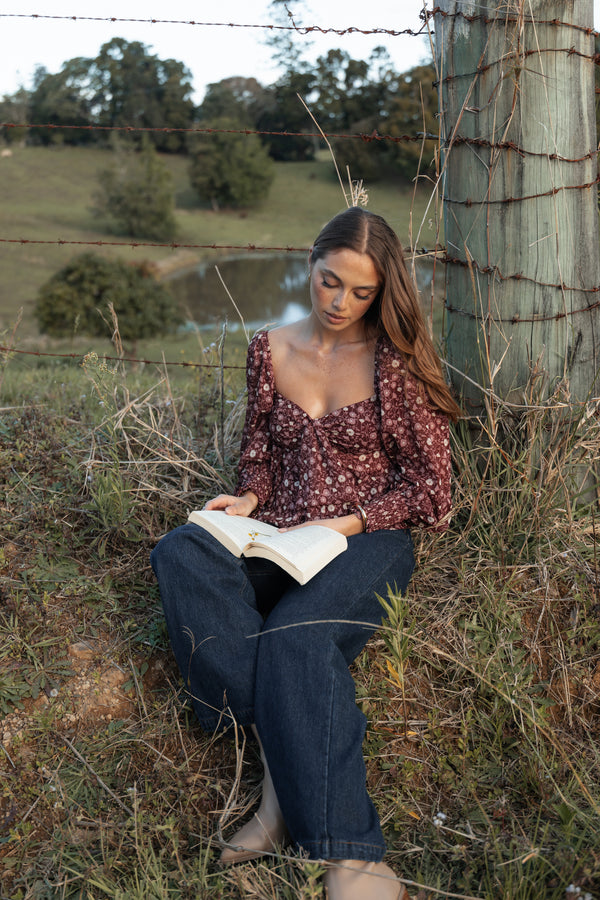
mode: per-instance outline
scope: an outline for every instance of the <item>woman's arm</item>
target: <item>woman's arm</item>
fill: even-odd
[[[451,462],[448,417],[430,405],[424,390],[416,378],[409,374],[402,363],[392,357],[381,383],[381,422],[383,442],[397,472],[396,483],[389,491],[364,505],[368,521],[367,530],[402,528],[418,525],[430,529],[442,530],[447,526],[451,503]]]
[[[312,525],[318,525],[330,528],[348,537],[360,533],[364,530],[361,516],[357,512],[352,514],[336,518],[323,519],[319,519],[308,521],[299,525],[278,529],[282,532],[290,531],[305,527]]]
[[[273,403],[274,384],[271,368],[268,364],[269,355],[267,332],[259,332],[252,340],[248,348],[246,378],[248,395],[245,422],[241,442],[240,459],[238,465],[238,481],[235,491],[236,497],[251,493],[257,498],[257,503],[252,511],[265,503],[272,493],[272,477],[271,456],[272,444],[268,419]]]

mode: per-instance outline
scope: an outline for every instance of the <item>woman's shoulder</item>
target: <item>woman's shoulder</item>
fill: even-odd
[[[377,338],[376,349],[376,359],[379,369],[383,371],[392,370],[396,375],[407,376],[409,373],[406,358],[389,337],[385,334]]]

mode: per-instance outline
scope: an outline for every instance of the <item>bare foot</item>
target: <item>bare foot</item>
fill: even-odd
[[[357,860],[330,860],[324,879],[328,900],[410,900],[408,893],[403,885],[399,882],[391,868],[382,862],[372,862]]]

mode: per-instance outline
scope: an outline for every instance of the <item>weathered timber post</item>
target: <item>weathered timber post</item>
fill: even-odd
[[[531,372],[546,379],[541,397],[548,397],[560,384],[574,401],[600,394],[600,384],[594,384],[600,362],[600,260],[597,199],[597,151],[595,118],[593,8],[591,0],[494,0],[483,7],[474,0],[436,0],[435,34],[441,108],[444,220],[446,248],[447,357],[451,366],[505,399],[521,400]],[[478,406],[482,395],[475,385],[453,370],[453,382],[466,401]]]

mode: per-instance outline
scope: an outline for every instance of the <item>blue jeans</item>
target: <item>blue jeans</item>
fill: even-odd
[[[377,596],[387,596],[388,587],[404,593],[415,565],[409,531],[381,531],[349,537],[347,549],[302,587],[269,560],[236,558],[202,528],[189,522],[164,536],[150,557],[158,580],[172,647],[201,725],[209,731],[229,725],[233,718],[242,726],[254,723],[260,736],[283,816],[292,839],[314,859],[346,858],[379,861],[386,851],[378,816],[366,790],[366,773],[362,750],[366,719],[356,704],[354,684],[348,666],[382,622],[383,612]]]

